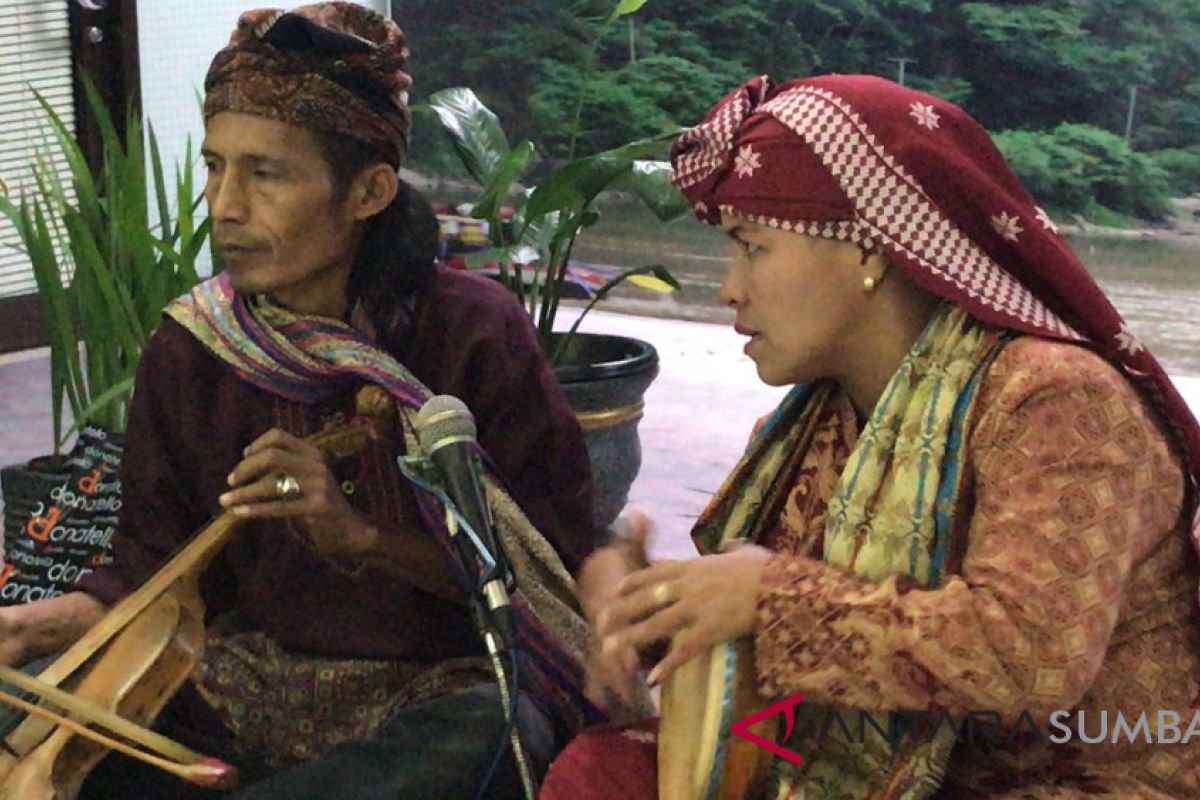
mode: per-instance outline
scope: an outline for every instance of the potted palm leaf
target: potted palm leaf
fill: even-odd
[[[145,131],[137,113],[130,109],[122,137],[98,93],[90,84],[84,86],[89,108],[102,132],[103,160],[95,175],[70,130],[43,97],[34,95],[46,118],[46,134],[36,147],[31,182],[15,196],[0,195],[0,211],[13,223],[34,275],[50,353],[53,442],[51,454],[0,470],[5,506],[5,531],[9,543],[35,525],[31,520],[47,512],[47,494],[62,485],[69,470],[64,448],[71,436],[88,425],[118,453],[137,362],[167,303],[199,282],[195,262],[209,234],[210,221],[195,224],[196,194],[190,150],[168,185],[153,130]],[[56,161],[67,164],[63,175],[53,165]],[[168,186],[174,190],[174,201],[168,197]],[[71,509],[57,509],[64,517]]]
[[[599,287],[567,332],[556,329],[556,316],[569,284],[572,251],[580,234],[599,220],[598,199],[605,191],[618,190],[634,195],[664,223],[690,210],[681,195],[669,182],[670,166],[665,159],[676,131],[581,157],[574,156],[575,134],[566,160],[535,183],[527,178],[536,157],[535,146],[527,140],[511,147],[496,115],[467,87],[436,91],[426,102],[450,137],[465,169],[481,187],[469,214],[486,222],[491,247],[467,256],[467,267],[498,264],[498,277],[528,309],[557,375],[583,427],[597,482],[596,527],[604,529],[624,507],[629,489],[641,465],[637,425],[642,415],[644,393],[657,373],[658,357],[652,344],[633,338],[576,332],[586,313],[625,280],[668,292],[679,285],[662,265],[649,265],[621,271]],[[609,25],[641,8],[647,0],[623,0],[615,4],[594,38],[584,78],[591,68],[597,46]],[[581,88],[576,101],[574,128],[578,130],[585,89]]]

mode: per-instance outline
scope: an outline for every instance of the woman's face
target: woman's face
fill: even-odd
[[[751,223],[723,213],[722,226],[733,241],[732,263],[719,291],[722,300],[736,311],[735,331],[751,337],[744,350],[754,360],[760,378],[769,385],[786,385],[842,375],[856,348],[855,335],[866,316],[868,294],[863,287],[864,270],[860,249],[853,244],[802,235]]]

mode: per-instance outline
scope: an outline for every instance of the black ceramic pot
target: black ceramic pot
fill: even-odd
[[[598,334],[575,334],[569,343],[555,373],[583,429],[596,485],[594,521],[596,531],[602,531],[616,518],[627,503],[630,488],[641,467],[641,449],[637,428],[643,414],[645,392],[658,373],[658,354],[648,342],[628,337]]]

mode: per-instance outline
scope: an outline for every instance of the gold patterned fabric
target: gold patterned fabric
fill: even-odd
[[[1180,465],[1134,390],[1110,365],[1082,348],[1024,336],[1007,345],[988,372],[969,433],[961,502],[971,511],[956,518],[966,549],[947,559],[945,575],[934,587],[922,587],[900,575],[872,579],[809,557],[834,499],[833,485],[802,465],[770,541],[780,553],[768,563],[760,596],[755,641],[761,691],[772,698],[803,691],[805,704],[885,711],[899,709],[997,712],[1011,725],[1024,710],[1043,728],[1054,710],[1083,711],[1095,736],[1101,711],[1134,719],[1141,711],[1175,710],[1188,725],[1200,684],[1200,629],[1194,594],[1198,571],[1182,509],[1183,483]],[[1188,798],[1200,796],[1200,741],[1166,746],[1121,740],[1099,744],[1032,742],[1018,737],[999,745],[959,744],[951,754],[940,798]],[[825,750],[812,755],[797,746],[821,778],[804,790],[782,791],[790,798],[893,798],[897,787],[860,788],[846,783]],[[825,457],[847,458],[856,432],[852,416],[826,430]]]
[[[803,553],[875,583],[895,574],[914,586],[936,586],[954,546],[952,522],[962,488],[963,462],[961,428],[970,415],[981,377],[1007,338],[1003,332],[980,324],[959,308],[943,303],[906,354],[851,449],[845,461],[831,460],[838,450],[814,446],[840,430],[849,402],[844,393],[827,385],[814,389],[800,386],[784,404],[701,517],[693,533],[703,548],[714,550],[731,539],[769,540],[776,525],[776,502],[762,502],[794,487],[794,475],[838,476],[825,500],[822,532]],[[901,747],[880,738],[846,746],[832,739],[804,742],[804,769],[777,762],[778,793],[823,797],[866,796],[883,792],[908,800],[930,797],[940,784],[955,737],[952,730],[944,728]],[[802,711],[809,717],[821,714],[811,702]],[[823,664],[814,660],[809,669],[820,676]]]
[[[768,563],[758,601],[755,643],[760,694],[772,700],[803,692],[791,746],[804,757],[806,772],[779,775],[769,800],[893,800],[915,789],[942,800],[1162,800],[1200,797],[1200,736],[1180,744],[1151,744],[1123,736],[1095,744],[1058,744],[1021,737],[991,745],[981,740],[957,744],[943,762],[923,762],[907,737],[878,772],[888,779],[862,781],[861,766],[890,752],[868,737],[869,747],[839,746],[835,735],[817,747],[803,740],[832,708],[854,725],[851,709],[867,709],[885,727],[888,710],[946,711],[960,720],[967,711],[995,711],[1011,724],[1026,710],[1042,729],[1055,709],[1087,716],[1084,731],[1095,739],[1100,715],[1178,712],[1186,732],[1200,687],[1200,624],[1194,592],[1200,568],[1190,542],[1180,465],[1143,401],[1116,370],[1085,347],[1021,336],[1006,343],[983,376],[964,437],[964,464],[942,576],[928,587],[901,573],[875,580],[821,560],[833,501],[860,436],[854,410],[844,397],[816,395],[810,425],[769,456],[785,476],[781,492],[752,484],[738,516],[724,515],[725,524],[757,526],[760,519],[775,522],[761,542],[779,553]],[[656,730],[647,725],[624,729],[594,728],[574,740],[547,775],[543,798],[656,797]],[[940,789],[919,780],[943,767]],[[744,463],[733,474],[746,480]]]

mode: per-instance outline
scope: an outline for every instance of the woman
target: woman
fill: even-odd
[[[1153,730],[1158,711],[1174,711],[1187,730],[1200,681],[1196,594],[1198,570],[1192,534],[1200,431],[1160,366],[1132,334],[976,123],[949,102],[870,76],[829,76],[777,85],[755,78],[722,100],[673,149],[674,178],[703,221],[722,226],[734,242],[733,264],[720,290],[764,382],[796,386],[760,431],[693,531],[701,559],[646,565],[643,521],[632,539],[590,557],[578,590],[602,642],[589,665],[590,695],[610,707],[637,699],[638,653],[670,639],[671,650],[648,674],[651,685],[714,644],[746,636],[754,642],[758,689],[766,700],[804,694],[792,749],[803,754],[803,766],[775,759],[770,798],[1179,798],[1200,796],[1200,742],[1157,746],[1140,734],[1081,744],[1075,711],[1085,711],[1084,733],[1095,739],[1102,711],[1133,726],[1144,711]],[[585,733],[560,756],[545,781],[543,798],[655,796],[653,724]],[[992,741],[956,742],[953,726],[917,728],[905,737],[815,735],[832,710],[853,725],[857,712],[997,712],[1005,725]],[[1052,744],[1051,713],[1077,732],[1069,744]]]

